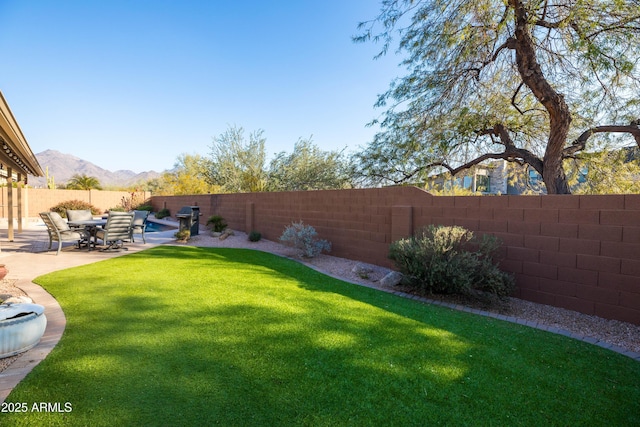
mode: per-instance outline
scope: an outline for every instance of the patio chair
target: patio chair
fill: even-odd
[[[90,238],[90,234],[85,229],[78,229],[72,230],[64,219],[57,212],[43,212],[39,214],[47,227],[47,229],[49,236],[49,245],[48,250],[51,250],[53,241],[58,241],[58,247],[56,255],[60,253],[63,241],[77,241],[78,249],[83,242],[88,242]]]
[[[127,250],[129,249],[124,247],[124,243],[132,241],[132,226],[134,215],[132,212],[126,212],[110,211],[104,228],[96,231],[96,239],[101,239],[105,246],[102,251],[118,250],[122,249]]]
[[[92,220],[93,216],[91,210],[66,210],[67,220],[69,222],[73,221],[77,221]],[[85,228],[82,226],[76,226],[70,225],[71,228],[74,229]]]
[[[133,234],[142,234],[143,243],[146,244],[145,233],[146,224],[148,215],[149,215],[149,211],[141,210],[133,210],[134,216],[132,226],[132,242],[136,242],[135,241]]]

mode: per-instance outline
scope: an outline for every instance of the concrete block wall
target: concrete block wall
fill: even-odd
[[[299,192],[259,193],[185,196],[152,196],[152,205],[158,209],[166,207],[173,216],[182,206],[195,205],[200,206],[201,224],[205,223],[208,217],[215,214],[223,216],[232,228],[248,232],[255,230],[261,232],[265,239],[277,240],[284,230],[285,226],[292,222],[301,220],[315,228],[321,237],[332,242],[334,255],[392,266],[387,257],[388,246],[391,242],[391,205],[396,204],[410,204],[406,193],[415,190],[408,187],[403,189],[387,189],[335,190]]]
[[[526,300],[570,309],[589,314],[640,324],[640,195],[570,196],[546,196],[460,197],[434,198],[431,205],[422,205],[420,213],[414,213],[414,223],[418,226],[427,224],[462,225],[478,233],[492,234],[502,239],[504,246],[502,268],[515,274],[517,281],[516,296]]]
[[[222,215],[233,229],[246,231],[257,230],[270,240],[278,240],[286,225],[301,220],[315,227],[321,237],[332,242],[333,255],[393,267],[387,256],[389,244],[428,224],[461,225],[477,233],[494,234],[503,240],[502,267],[516,276],[517,284],[516,296],[524,299],[633,323],[640,325],[640,195],[564,196],[503,196],[435,197],[413,186],[392,188],[296,192],[177,196],[155,196],[151,198],[154,209],[168,208],[173,216],[183,206],[198,205],[201,210],[200,222],[203,226],[210,215]],[[86,201],[105,211],[120,204],[123,197],[131,197],[129,192],[32,189],[23,189],[20,199],[14,189],[14,218],[18,216],[16,204],[22,202],[22,217],[34,217],[63,201],[76,199]],[[1,188],[0,217],[8,217],[7,188]],[[148,199],[150,193],[140,193],[139,198]]]
[[[270,193],[152,197],[153,208],[168,207],[173,215],[184,205],[198,205],[201,209],[201,223],[214,214],[223,216],[232,228],[244,231],[258,230],[268,240],[277,240],[288,223],[301,220],[315,227],[321,237],[332,242],[332,254],[338,256],[386,266],[392,266],[387,257],[389,244],[428,224],[461,225],[479,234],[494,234],[503,241],[502,267],[516,276],[517,284],[516,296],[523,299],[570,309],[597,316],[625,321],[640,325],[640,195],[566,196],[433,196],[415,187],[395,187],[391,188]]]
[[[120,205],[123,197],[128,199],[131,198],[131,192],[121,191],[79,190],[54,190],[44,189],[22,188],[22,217],[38,217],[40,212],[48,211],[54,206],[62,202],[72,200],[79,200],[87,202],[104,212],[109,209]],[[8,204],[7,187],[2,187],[0,194],[1,199],[0,202],[1,208],[0,217],[7,218],[9,208]],[[18,197],[17,198],[18,190],[13,188],[13,199],[14,218],[18,217],[17,209]],[[144,201],[149,199],[152,193],[148,192],[137,192],[136,200]]]

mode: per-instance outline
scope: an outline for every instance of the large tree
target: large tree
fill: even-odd
[[[210,169],[210,160],[197,154],[192,155],[184,153],[179,155],[171,171],[164,172],[160,178],[155,180],[153,192],[162,195],[178,195],[201,194],[213,193],[219,191],[219,186],[211,184],[209,179]]]
[[[242,192],[256,192],[265,190],[267,176],[265,165],[266,161],[265,140],[262,129],[249,134],[249,141],[245,139],[243,127],[230,126],[225,132],[214,138],[211,147],[211,158],[209,179],[211,183],[220,186],[222,191],[231,193]]]
[[[399,182],[424,179],[434,168],[445,169],[454,174],[489,159],[504,159],[533,167],[542,177],[549,194],[565,194],[571,192],[562,162],[579,156],[589,148],[598,149],[599,134],[619,134],[640,145],[640,0],[383,0],[380,14],[376,19],[360,24],[361,34],[354,40],[382,42],[381,55],[394,45],[397,34],[399,52],[407,55],[403,62],[409,74],[395,80],[388,91],[380,96],[377,105],[388,108],[378,122],[381,129],[369,146],[357,155],[365,174],[379,181]]]
[[[292,153],[279,152],[270,163],[269,177],[267,187],[269,191],[299,191],[346,188],[351,187],[350,169],[348,162],[344,157],[341,151],[323,151],[313,143],[311,138],[307,139],[299,139],[295,145]]]

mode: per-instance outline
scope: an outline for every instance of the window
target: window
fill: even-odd
[[[580,169],[578,177],[578,181],[579,183],[583,183],[587,181],[588,168],[586,167],[584,167]]]
[[[463,178],[463,182],[462,184],[464,189],[471,189],[472,185],[472,179],[470,176],[466,176]]]
[[[490,177],[486,175],[477,175],[476,178],[476,191],[482,192],[484,193],[488,193],[491,191],[490,182]]]
[[[532,169],[529,169],[529,184],[534,187],[538,186],[539,185],[542,178],[540,174],[536,171]]]

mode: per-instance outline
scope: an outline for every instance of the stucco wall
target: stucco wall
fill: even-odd
[[[79,200],[87,202],[93,205],[103,212],[120,205],[123,198],[131,199],[131,192],[121,191],[77,190],[61,190],[57,189],[53,190],[45,189],[23,188],[21,200],[22,206],[22,217],[38,217],[40,212],[48,211],[54,206],[61,202],[72,200]],[[9,205],[8,201],[7,188],[3,187],[0,192],[0,218],[8,218],[8,213]],[[13,201],[14,217],[18,219],[18,214],[17,207],[19,202],[18,195],[18,189],[13,188]],[[146,192],[137,192],[137,200],[143,201],[149,199],[152,193]]]

